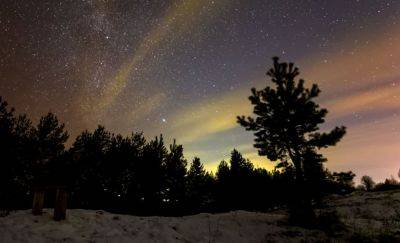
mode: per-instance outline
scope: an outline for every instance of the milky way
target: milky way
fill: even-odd
[[[396,173],[400,165],[400,117],[400,86],[400,1],[284,1],[240,0],[133,1],[123,0],[18,1],[4,0],[0,2],[0,93],[18,112],[27,113],[34,121],[51,110],[65,123],[73,138],[85,129],[94,129],[99,123],[116,133],[128,134],[133,131],[143,131],[148,138],[163,133],[169,142],[173,138],[184,144],[186,157],[200,156],[210,170],[235,147],[258,166],[273,168],[272,163],[258,156],[252,145],[252,136],[236,124],[235,115],[250,114],[251,106],[247,99],[251,87],[262,88],[268,83],[264,75],[272,56],[280,56],[282,60],[293,61],[299,66],[306,81],[320,84],[322,91],[320,102],[331,111],[324,129],[343,124],[348,127],[348,134],[338,146],[326,152],[330,161],[326,165],[333,170],[352,170],[359,174],[369,174],[378,180]]]

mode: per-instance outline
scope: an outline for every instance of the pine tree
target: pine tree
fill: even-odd
[[[75,207],[92,208],[98,208],[104,205],[106,178],[107,171],[105,167],[107,156],[110,146],[111,135],[103,126],[99,126],[93,132],[85,131],[80,134],[76,139],[69,152],[72,159],[72,172],[71,170],[72,178],[71,182],[74,195],[72,195],[73,203]]]
[[[233,180],[242,178],[250,176],[253,170],[253,165],[250,161],[243,158],[242,154],[235,149],[231,152],[230,167],[230,173],[233,178]]]
[[[223,160],[218,166],[216,174],[217,183],[216,184],[216,191],[215,195],[217,203],[217,208],[220,210],[228,210],[232,209],[232,201],[230,197],[232,196],[231,189],[230,170],[229,166],[227,162]]]
[[[58,179],[56,175],[55,176],[56,171],[62,171],[62,164],[58,163],[61,155],[64,153],[65,143],[69,136],[67,131],[64,131],[65,125],[59,122],[57,117],[53,113],[49,113],[45,116],[41,117],[38,125],[33,131],[33,142],[35,143],[36,151],[36,157],[33,162],[34,184],[46,184],[51,183]]]
[[[3,101],[0,95],[0,157],[1,155],[0,164],[0,208],[5,207],[9,207],[11,203],[11,199],[10,195],[13,185],[10,185],[14,178],[13,173],[15,173],[16,153],[15,149],[16,141],[13,132],[15,124],[14,110],[13,108],[9,109],[7,101]]]
[[[162,204],[163,195],[163,190],[165,179],[165,174],[163,166],[166,156],[168,152],[164,144],[163,136],[161,134],[160,137],[157,137],[149,142],[144,146],[143,157],[138,167],[138,176],[142,206],[143,206],[145,211],[149,214],[153,214],[158,213],[160,209]]]
[[[228,165],[225,160],[221,161],[217,169],[217,171],[216,175],[218,180],[221,181],[227,181],[229,177],[230,171],[229,165]]]
[[[187,203],[189,208],[193,213],[197,213],[205,210],[208,205],[212,200],[212,191],[211,191],[213,183],[213,177],[205,170],[203,165],[198,157],[195,157],[192,162],[188,171],[187,176]]]
[[[255,138],[254,148],[257,148],[260,155],[265,156],[272,161],[282,161],[287,165],[294,165],[296,176],[295,175],[297,185],[303,193],[308,189],[304,183],[306,174],[305,170],[320,167],[320,163],[325,160],[319,152],[319,149],[335,145],[345,135],[345,127],[336,127],[329,132],[319,132],[320,126],[324,121],[328,110],[320,108],[318,104],[314,101],[320,93],[319,85],[314,84],[310,88],[305,88],[303,79],[295,80],[299,74],[298,68],[292,63],[280,63],[276,56],[273,60],[273,66],[267,73],[272,82],[271,86],[267,85],[264,89],[260,90],[252,89],[252,94],[249,99],[254,107],[254,111],[255,118],[242,116],[238,116],[238,123],[249,131],[253,131]],[[297,195],[300,197],[305,195]]]
[[[252,178],[254,170],[253,165],[250,161],[244,158],[241,153],[234,149],[231,153],[230,163],[229,180],[230,183],[228,192],[230,192],[229,199],[230,197],[232,207],[235,209],[249,209],[251,202],[249,200],[251,196],[252,192]]]
[[[176,210],[178,208],[182,208],[183,201],[185,197],[185,178],[187,170],[186,171],[187,162],[183,155],[183,149],[182,145],[177,145],[175,139],[170,146],[170,150],[166,157],[164,168],[165,168],[165,200],[172,210]]]

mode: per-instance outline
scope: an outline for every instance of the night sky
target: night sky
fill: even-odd
[[[268,83],[265,74],[273,56],[280,56],[282,61],[296,62],[307,85],[317,82],[322,90],[319,102],[330,111],[324,129],[332,128],[336,125],[348,126],[348,133],[339,145],[325,152],[329,159],[327,166],[333,170],[352,170],[359,175],[368,174],[378,181],[395,174],[400,167],[400,50],[400,1],[344,1],[200,0],[173,1],[123,0],[76,0],[62,1],[50,0],[30,1],[0,0],[0,95],[21,113],[27,113],[36,123],[40,116],[52,111],[64,122],[71,136],[69,145],[82,130],[95,128],[100,123],[113,132],[127,135],[133,131],[142,131],[149,139],[163,132],[168,144],[174,138],[184,145],[186,158],[199,156],[210,170],[214,169],[219,161],[227,157],[235,147],[258,166],[273,168],[274,164],[258,156],[256,150],[252,148],[252,135],[236,124],[236,115],[250,114],[252,107],[247,99],[251,87],[263,88]]]

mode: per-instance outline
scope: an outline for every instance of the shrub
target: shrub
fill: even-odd
[[[364,175],[361,179],[362,186],[363,184],[364,186],[367,191],[371,191],[374,187],[375,186],[375,182],[373,180],[370,176]]]

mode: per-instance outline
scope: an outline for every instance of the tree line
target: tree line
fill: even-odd
[[[50,113],[42,117],[36,125],[25,115],[16,115],[14,109],[9,107],[6,101],[0,98],[0,208],[18,209],[31,207],[32,200],[32,188],[36,186],[67,186],[69,193],[69,208],[103,209],[115,212],[143,215],[180,215],[204,212],[218,212],[238,209],[249,210],[265,210],[286,205],[289,199],[295,183],[293,175],[294,171],[290,168],[269,171],[261,168],[256,168],[236,150],[232,151],[230,161],[221,161],[215,174],[206,171],[200,159],[196,157],[190,163],[185,159],[182,146],[174,142],[167,147],[162,136],[147,141],[142,133],[134,133],[128,136],[111,133],[101,126],[92,131],[84,131],[75,140],[70,148],[66,149],[65,144],[69,137],[64,125],[54,114]],[[353,190],[352,181],[354,175],[350,173],[331,173],[325,170],[328,179],[321,185],[324,191],[343,193]],[[46,205],[51,206],[50,199]]]
[[[300,70],[291,63],[279,62],[279,58],[273,58],[273,67],[266,73],[270,80],[265,88],[260,90],[252,89],[249,99],[253,107],[253,116],[238,116],[238,123],[246,129],[254,133],[254,146],[258,151],[260,156],[265,156],[271,161],[277,163],[273,171],[255,167],[234,148],[229,161],[221,161],[215,174],[206,171],[199,157],[188,162],[184,155],[183,146],[174,142],[166,146],[162,135],[148,141],[142,133],[133,133],[127,136],[111,133],[104,126],[99,126],[93,131],[84,131],[78,136],[69,148],[64,147],[69,135],[64,126],[53,113],[43,116],[35,126],[26,115],[18,115],[0,97],[0,208],[21,208],[30,206],[32,195],[32,188],[49,185],[67,186],[69,193],[69,207],[76,208],[103,209],[115,212],[145,215],[182,215],[203,212],[217,212],[242,209],[261,211],[279,207],[288,207],[292,221],[313,221],[315,217],[313,208],[320,203],[323,196],[329,193],[348,193],[354,190],[354,172],[329,172],[324,165],[327,160],[321,152],[323,148],[336,145],[345,134],[346,128],[342,126],[336,127],[330,131],[320,132],[320,125],[324,123],[327,110],[319,106],[315,101],[320,93],[319,85],[313,84],[310,89],[305,86],[305,81],[297,78]]]

